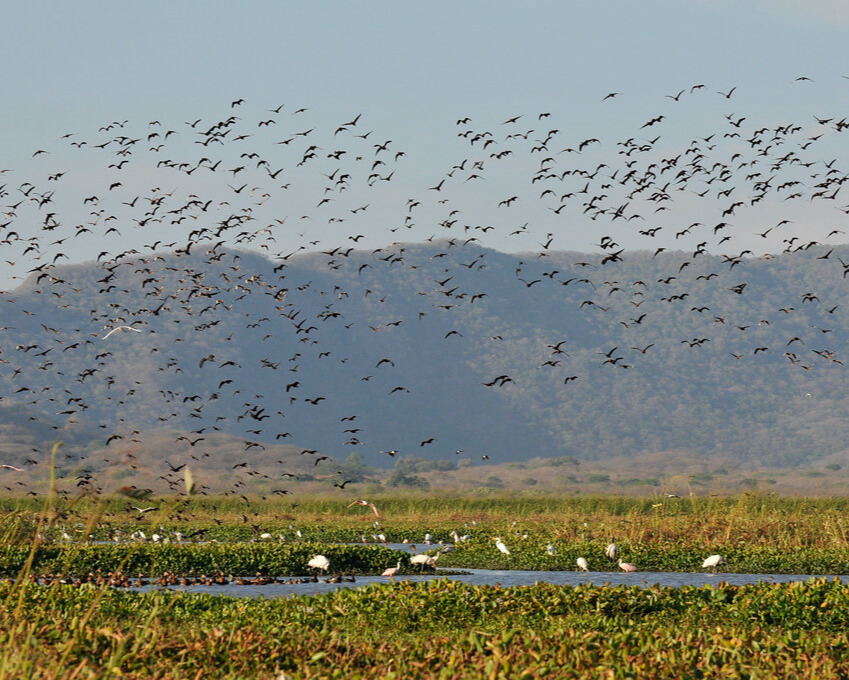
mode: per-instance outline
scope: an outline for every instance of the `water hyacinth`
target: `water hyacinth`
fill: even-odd
[[[0,677],[34,677],[39,673],[70,675],[75,668],[97,678],[119,673],[124,677],[193,677],[202,671],[204,677],[334,677],[386,678],[390,673],[418,677],[480,677],[482,670],[499,677],[592,676],[600,673],[651,678],[753,673],[763,677],[837,677],[849,671],[849,647],[844,615],[849,599],[845,586],[822,579],[806,583],[674,588],[651,588],[541,585],[508,589],[438,580],[425,583],[396,582],[308,597],[247,600],[218,596],[163,592],[144,593],[64,587],[60,591],[25,584],[0,586],[0,628],[5,651]],[[15,617],[16,605],[28,611],[27,621]],[[68,622],[58,629],[55,620]]]

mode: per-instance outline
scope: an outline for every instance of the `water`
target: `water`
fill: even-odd
[[[557,585],[579,585],[614,586],[618,585],[648,587],[656,585],[673,587],[713,585],[723,582],[732,585],[756,584],[760,582],[779,583],[802,581],[824,577],[832,580],[835,575],[745,574],[717,573],[613,572],[536,571],[467,569],[461,573],[445,574],[446,570],[437,570],[435,574],[404,574],[393,580],[414,582],[445,578],[475,585],[528,586],[538,583],[549,583]],[[278,583],[265,585],[175,586],[168,588],[176,591],[209,593],[241,597],[265,597],[269,598],[321,594],[341,588],[361,587],[374,583],[389,583],[389,578],[378,576],[357,576],[355,583],[323,583],[286,584]],[[838,576],[842,582],[849,583],[849,576]],[[151,590],[157,586],[147,586],[136,590]]]

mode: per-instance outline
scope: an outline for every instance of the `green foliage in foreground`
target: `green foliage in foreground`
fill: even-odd
[[[116,676],[131,678],[316,678],[448,678],[629,677],[652,678],[685,677],[845,677],[849,671],[849,637],[846,632],[849,590],[837,581],[813,580],[806,583],[741,586],[658,588],[537,585],[525,588],[478,587],[439,579],[425,583],[396,582],[308,597],[250,600],[210,595],[164,592],[139,593],[67,587],[0,586],[0,643],[5,652],[0,663],[0,678],[98,678]]]

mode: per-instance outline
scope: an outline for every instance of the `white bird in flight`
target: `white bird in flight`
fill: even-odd
[[[133,327],[125,325],[121,325],[114,328],[109,331],[106,335],[101,338],[103,340],[107,339],[109,336],[118,331],[133,331],[139,333],[143,332],[142,331]]]

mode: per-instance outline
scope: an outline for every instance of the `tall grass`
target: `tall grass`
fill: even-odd
[[[379,496],[371,498],[380,510],[379,527],[374,528],[375,517],[369,508],[347,506],[351,500],[337,496],[297,498],[294,502],[250,497],[244,499],[175,496],[145,500],[143,504],[157,509],[142,515],[135,509],[141,502],[117,497],[0,498],[0,517],[4,517],[0,545],[62,542],[62,533],[70,535],[74,542],[105,541],[117,531],[129,533],[136,529],[188,532],[202,528],[208,531],[205,537],[220,540],[249,540],[262,531],[296,541],[296,530],[312,539],[355,541],[378,531],[393,540],[421,541],[425,531],[447,541],[452,530],[465,534],[499,533],[517,528],[539,535],[546,534],[565,541],[624,540],[637,543],[682,541],[697,546],[726,545],[764,545],[786,550],[801,548],[846,548],[849,534],[849,499],[787,498],[745,495],[719,498],[637,498],[604,496],[577,498],[508,495],[496,497]]]

